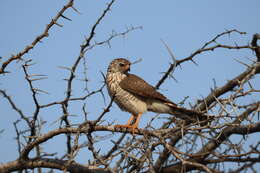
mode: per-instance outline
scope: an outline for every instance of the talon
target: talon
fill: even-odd
[[[136,126],[132,125],[125,124],[127,125],[114,125],[115,128],[127,128],[132,129],[132,134],[134,135],[135,134],[135,130],[138,129]]]
[[[119,127],[119,128],[123,127],[124,128],[128,128],[132,129],[132,134],[134,135],[137,128],[138,130],[138,125],[142,114],[141,113],[137,115],[136,120],[132,126],[131,123],[134,118],[134,115],[131,116],[126,125],[117,125],[113,126],[116,128]]]

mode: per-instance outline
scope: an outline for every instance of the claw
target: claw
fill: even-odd
[[[118,128],[123,128],[121,127],[126,128],[132,129],[132,134],[134,135],[135,134],[135,130],[138,129],[136,126],[132,125],[126,125],[128,124],[124,125],[116,125],[113,127]]]

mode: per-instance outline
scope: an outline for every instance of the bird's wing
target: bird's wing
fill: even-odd
[[[135,95],[150,99],[155,99],[171,104],[176,105],[176,104],[167,99],[165,96],[158,92],[157,92],[155,88],[139,77],[133,74],[128,74],[128,76],[123,79],[119,84],[121,88]]]
[[[172,110],[171,114],[176,115],[180,118],[187,120],[195,119],[196,120],[201,120],[212,119],[215,117],[213,116],[208,115],[195,111],[196,110],[191,110],[177,106],[177,105],[169,100],[163,95],[161,93],[157,92],[155,88],[136,75],[131,74],[127,74],[129,75],[123,79],[119,84],[121,88],[135,95],[148,99],[154,99],[159,100],[163,102],[172,108]],[[182,116],[185,115],[185,117]]]

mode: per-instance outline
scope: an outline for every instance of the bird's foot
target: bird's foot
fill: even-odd
[[[113,127],[118,128],[123,128],[121,127],[126,128],[132,129],[132,134],[134,135],[136,130],[138,129],[136,125],[131,125],[125,124],[127,125],[116,125]]]

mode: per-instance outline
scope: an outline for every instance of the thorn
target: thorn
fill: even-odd
[[[176,60],[175,56],[174,56],[172,51],[169,47],[164,41],[165,40],[161,39],[162,42],[166,48],[172,59],[175,64],[176,64]]]
[[[46,91],[40,89],[34,88],[32,89],[36,92],[39,92],[47,94],[50,94]]]
[[[247,67],[248,69],[250,66],[246,64],[241,61],[237,60],[239,59],[234,59],[234,60],[243,65]]]
[[[142,58],[139,58],[139,59],[135,61],[132,63],[130,64],[135,64],[141,62],[142,60]]]
[[[106,79],[105,75],[101,70],[100,72],[104,80],[105,82],[106,80]]]
[[[36,74],[33,74],[29,75],[29,77],[40,76],[45,76],[46,77],[48,75]]]
[[[32,60],[31,58],[30,60],[26,61],[24,65],[26,67],[28,67],[36,64],[36,62],[33,63]],[[32,63],[29,64],[29,62],[32,62]]]
[[[81,15],[82,13],[79,12],[76,8],[72,6],[71,8],[77,13]]]
[[[30,60],[26,60],[25,63],[26,64],[32,61],[32,59],[28,59]]]
[[[110,49],[111,49],[111,45],[109,40],[107,43],[107,44]]]
[[[235,47],[239,47],[237,43],[235,41],[234,44],[237,46]]]
[[[41,77],[43,78],[30,79],[30,81],[34,81],[47,79],[49,78],[45,77]]]
[[[178,83],[178,80],[174,77],[172,73],[170,73],[169,76],[171,78],[177,83]]]
[[[251,90],[253,90],[253,87],[251,83],[250,82],[249,80],[248,83],[248,84]]]
[[[72,71],[71,68],[63,66],[58,66],[58,68],[64,69],[70,71]]]
[[[62,27],[64,26],[60,24],[53,20],[54,24],[55,24],[60,27]]]
[[[213,78],[213,83],[214,91],[217,87],[217,86],[215,78]]]
[[[190,59],[194,64],[198,66],[198,64],[192,59]]]
[[[71,21],[73,21],[71,19],[67,17],[62,14],[61,13],[61,17],[63,17],[63,18],[68,20]]]

